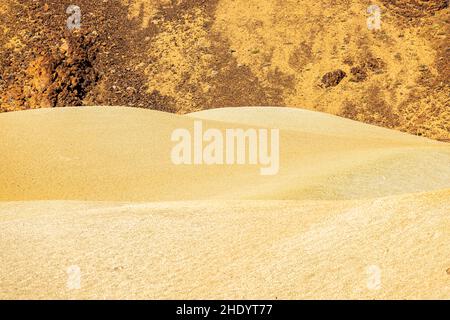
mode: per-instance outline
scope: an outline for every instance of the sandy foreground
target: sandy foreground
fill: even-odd
[[[427,298],[450,299],[450,145],[317,112],[286,108],[229,108],[204,111],[183,116],[142,109],[93,107],[86,108],[46,109],[0,114],[0,299],[32,298],[101,298],[225,298],[266,299],[333,298],[404,299]],[[280,128],[280,173],[275,176],[261,176],[256,166],[174,166],[170,160],[171,132],[177,128],[191,129],[195,119],[202,119],[206,128]],[[80,271],[80,287],[76,290],[68,284],[68,269],[76,265]]]

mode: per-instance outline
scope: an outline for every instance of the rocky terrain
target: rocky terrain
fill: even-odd
[[[381,0],[377,2],[340,0],[333,1],[259,0],[73,0],[69,3],[61,0],[3,0],[0,5],[0,112],[37,108],[92,105],[123,105],[181,113],[226,106],[253,106],[260,105],[289,106],[322,111],[369,123],[441,140],[450,140],[450,116],[449,8],[446,0]],[[81,7],[81,29],[68,31],[66,9],[70,3]],[[374,4],[381,8],[381,30],[368,30],[367,25],[367,7]]]

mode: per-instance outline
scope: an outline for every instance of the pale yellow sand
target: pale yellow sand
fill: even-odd
[[[429,191],[450,188],[450,144],[441,143],[359,123],[345,119],[309,111],[295,109],[267,108],[248,109],[244,108],[215,110],[189,116],[180,116],[142,109],[100,108],[76,108],[37,110],[0,114],[0,155],[0,184],[3,189],[0,195],[0,200],[75,200],[136,201],[238,199],[284,200],[289,199],[350,199]],[[229,119],[233,123],[204,121],[204,127],[230,128],[246,126],[234,123],[239,116],[236,110],[240,110],[242,121],[252,118],[250,126],[274,124],[280,131],[280,173],[275,176],[260,176],[258,166],[174,166],[169,157],[174,144],[170,140],[172,131],[177,128],[192,128],[195,117]]]
[[[357,298],[450,298],[450,208],[450,145],[313,112],[278,108],[243,108],[214,110],[180,116],[139,109],[94,107],[25,111],[0,115],[0,280],[0,298]],[[260,177],[258,167],[173,166],[170,160],[170,134],[174,128],[191,127],[195,118],[204,119],[205,127],[227,128],[249,126],[278,127],[281,131],[281,163],[279,176]],[[81,289],[67,288],[67,268],[74,265],[81,269]]]

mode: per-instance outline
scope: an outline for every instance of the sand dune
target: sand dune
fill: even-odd
[[[141,109],[92,107],[86,108],[44,109],[0,114],[0,236],[0,298],[263,298],[278,299],[301,298],[450,298],[450,155],[450,145],[311,111],[274,108],[241,108],[210,110],[182,116]],[[275,176],[261,176],[256,166],[174,166],[170,160],[171,132],[177,128],[191,128],[197,119],[202,119],[205,127],[224,128],[268,127],[280,129],[280,173]],[[68,290],[66,269],[73,264],[81,268],[81,288],[76,290]],[[373,287],[373,268],[379,272]]]
[[[153,201],[168,200],[247,199],[279,200],[292,199],[344,199],[367,198],[412,192],[420,192],[450,188],[450,145],[315,112],[292,109],[227,109],[194,114],[188,117],[141,109],[113,108],[100,108],[69,108],[58,110],[37,110],[3,114],[0,118],[0,135],[5,138],[0,145],[0,153],[8,156],[0,158],[0,183],[4,188],[0,200],[84,200],[107,201]],[[175,128],[193,128],[194,117],[214,119],[204,121],[204,126],[222,129],[247,126],[235,122],[237,115],[236,110],[241,110],[242,119],[252,118],[251,126],[273,126],[280,129],[280,173],[271,177],[260,176],[256,166],[173,166],[170,157],[172,145],[169,137]],[[223,113],[229,114],[229,123]],[[226,122],[216,122],[219,118]],[[286,121],[286,129],[281,125]]]

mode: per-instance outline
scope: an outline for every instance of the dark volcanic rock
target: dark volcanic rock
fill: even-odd
[[[326,73],[322,78],[322,86],[326,88],[330,87],[334,87],[338,85],[346,76],[345,72],[339,69],[334,71]]]

